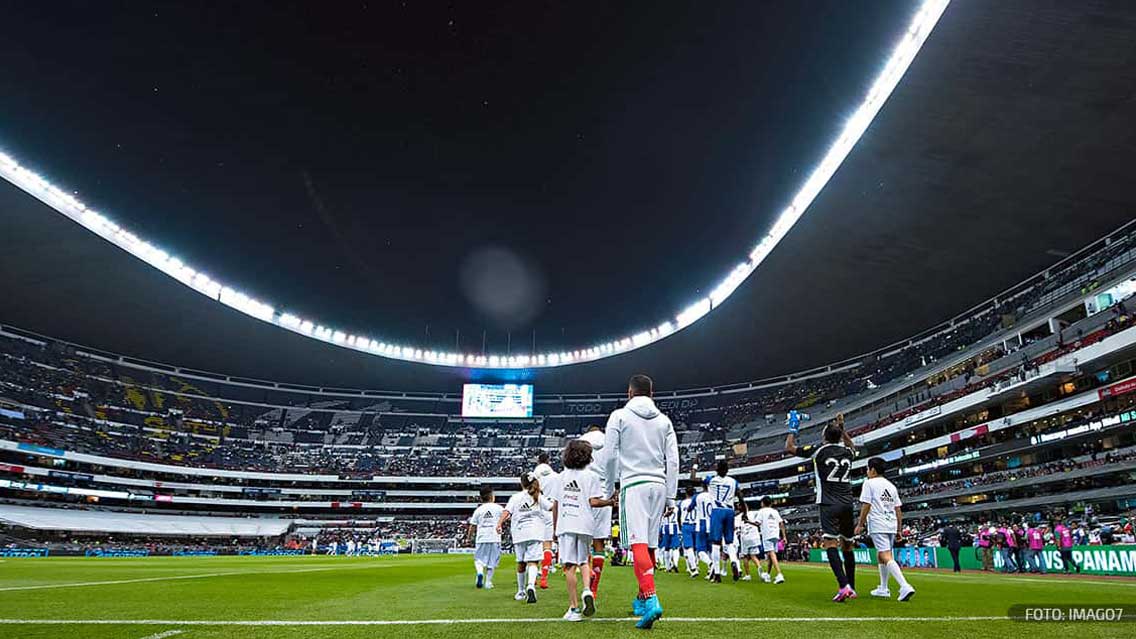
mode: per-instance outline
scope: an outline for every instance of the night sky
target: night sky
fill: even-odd
[[[490,351],[529,352],[535,334],[538,350],[585,345],[651,327],[706,293],[752,246],[793,194],[855,106],[912,16],[913,2],[529,3],[19,3],[7,9],[0,47],[0,148],[78,192],[82,199],[188,261],[279,306],[348,330],[440,348],[480,352],[483,332]],[[672,386],[720,383],[786,372],[863,352],[917,332],[1001,290],[1130,219],[1133,135],[1132,10],[1112,3],[1041,6],[955,2],[858,150],[764,269],[703,326],[610,365],[548,376],[569,389],[603,386],[634,368],[666,369]],[[5,186],[0,198],[3,321],[130,354],[238,374],[353,386],[445,386],[446,378],[309,343],[223,310],[147,273]]]

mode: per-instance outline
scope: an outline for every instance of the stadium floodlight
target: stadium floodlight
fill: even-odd
[[[243,314],[316,340],[382,357],[440,366],[503,369],[556,367],[602,359],[647,346],[690,326],[723,304],[758,267],[799,220],[853,149],[900,81],[949,4],[949,0],[924,0],[906,31],[862,101],[808,178],[750,253],[747,260],[738,264],[707,296],[687,306],[672,319],[658,323],[657,327],[595,345],[556,352],[523,354],[478,354],[434,351],[411,345],[400,345],[327,327],[292,310],[283,310],[217,280],[133,234],[5,154],[0,152],[0,176],[100,237],[200,293]]]

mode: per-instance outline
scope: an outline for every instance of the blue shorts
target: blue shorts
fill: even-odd
[[[709,540],[712,544],[717,543],[732,544],[735,540],[735,511],[731,508],[716,508],[711,511]]]
[[[681,539],[683,548],[689,548],[693,549],[695,545],[695,526],[692,524],[683,524],[681,527]]]
[[[711,547],[708,533],[699,531],[694,533],[694,545],[693,547],[696,552],[710,552]]]

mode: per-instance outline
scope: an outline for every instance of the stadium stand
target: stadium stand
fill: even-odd
[[[346,540],[458,538],[480,485],[493,486],[503,498],[541,451],[553,453],[622,403],[621,394],[537,396],[535,417],[513,420],[467,420],[460,417],[460,395],[325,388],[238,378],[119,356],[4,326],[0,328],[0,517],[7,535],[31,542],[62,543],[53,533],[135,533],[183,539],[210,537],[225,519],[244,524],[225,536],[262,538],[255,548],[336,548]],[[781,506],[803,549],[813,539],[812,470],[783,451],[784,413],[792,408],[810,414],[800,437],[816,439],[819,426],[840,411],[864,453],[854,469],[860,470],[869,454],[885,457],[912,513],[908,538],[927,540],[945,518],[965,517],[971,527],[989,518],[1064,517],[1071,508],[1083,518],[1125,516],[1135,503],[1136,438],[1131,427],[1136,413],[1136,332],[1126,300],[1136,289],[1136,225],[1130,224],[1046,271],[932,330],[866,355],[790,375],[729,386],[661,392],[656,399],[677,425],[684,472],[693,478],[720,459],[729,459],[750,501],[771,494]],[[114,530],[83,527],[92,507],[107,521],[126,522]]]

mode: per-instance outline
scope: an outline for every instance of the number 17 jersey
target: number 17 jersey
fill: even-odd
[[[798,447],[795,452],[799,457],[812,458],[814,465],[814,471],[816,482],[816,504],[850,506],[855,503],[850,481],[852,463],[855,457],[854,451],[841,443],[824,443],[818,447],[810,446]]]

